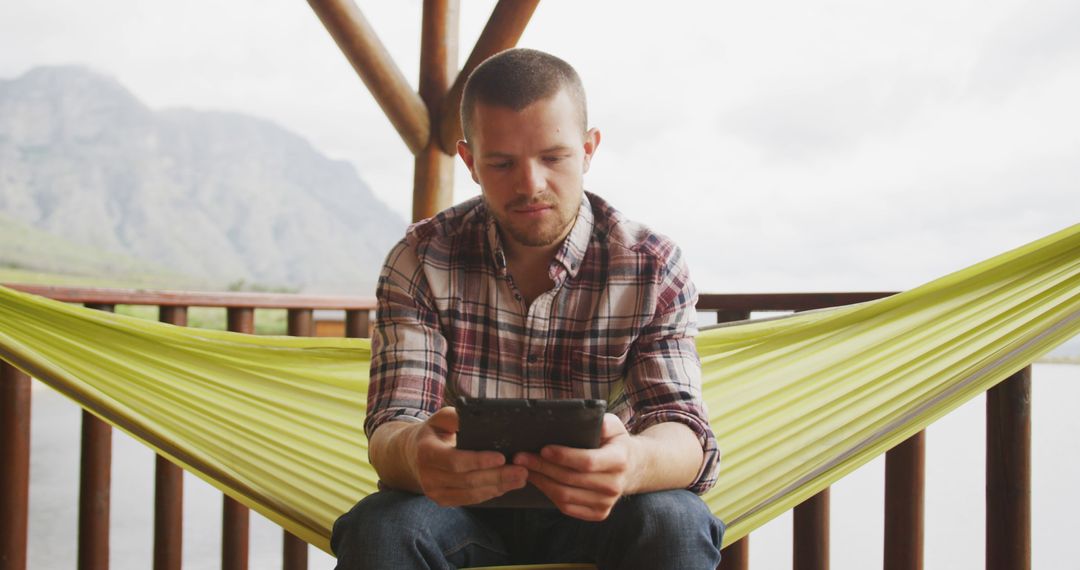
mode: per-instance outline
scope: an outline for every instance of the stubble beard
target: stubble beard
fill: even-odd
[[[554,244],[565,236],[575,222],[580,203],[564,211],[559,207],[559,203],[542,199],[538,200],[518,200],[508,204],[505,211],[526,206],[542,204],[552,206],[556,219],[551,223],[546,223],[538,225],[532,224],[525,227],[513,224],[503,212],[492,207],[485,197],[489,212],[493,214],[500,229],[515,241],[522,245],[529,247],[546,247]]]

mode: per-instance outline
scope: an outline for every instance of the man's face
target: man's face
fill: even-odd
[[[458,142],[458,151],[475,181],[480,185],[486,205],[497,221],[505,239],[511,239],[517,246],[546,247],[559,243],[571,231],[583,194],[583,176],[599,143],[600,135],[596,128],[583,133],[579,112],[571,97],[562,90],[550,98],[542,99],[519,111],[504,107],[477,104],[474,110],[470,143]]]

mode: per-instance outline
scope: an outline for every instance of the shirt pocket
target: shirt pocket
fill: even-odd
[[[625,392],[623,382],[626,375],[627,361],[629,349],[617,355],[600,354],[574,350],[571,355],[571,368],[570,373],[574,397],[590,399],[608,399],[610,408],[613,393],[616,399],[623,397]]]

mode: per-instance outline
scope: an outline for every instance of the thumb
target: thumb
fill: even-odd
[[[456,434],[459,428],[459,416],[455,408],[451,406],[447,406],[440,409],[426,420],[427,425],[437,432],[441,432],[444,434]]]
[[[621,435],[629,435],[624,425],[617,415],[609,413],[604,415],[601,434],[601,441],[607,441]]]

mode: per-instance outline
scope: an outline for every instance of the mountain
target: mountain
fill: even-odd
[[[13,80],[0,80],[0,212],[11,220],[110,256],[122,255],[205,281],[225,284],[239,280],[308,290],[370,294],[384,255],[404,231],[406,223],[376,198],[348,162],[328,159],[300,137],[268,121],[243,114],[182,109],[153,111],[115,80],[80,66],[38,67]],[[0,248],[0,264],[12,253],[6,241]],[[38,261],[43,266],[51,264],[46,250]],[[18,263],[27,266],[25,250]]]

